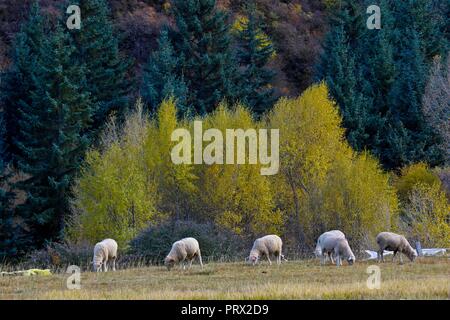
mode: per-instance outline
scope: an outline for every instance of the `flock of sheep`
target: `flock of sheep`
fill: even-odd
[[[318,239],[315,251],[316,256],[321,258],[321,264],[325,264],[328,258],[338,266],[342,265],[342,260],[346,260],[351,266],[355,261],[355,257],[343,232],[336,230],[332,230],[322,234]],[[177,264],[182,264],[184,270],[186,266],[185,262],[188,262],[190,268],[194,259],[197,258],[202,268],[203,266],[200,248],[198,241],[194,238],[188,237],[175,242],[164,261],[168,271]],[[281,260],[286,260],[282,253],[282,241],[280,237],[276,235],[268,235],[261,238],[256,239],[251,250],[249,256],[245,259],[254,265],[263,257],[266,257],[271,265],[270,255],[277,258],[277,264],[281,264]],[[413,262],[417,256],[417,253],[411,246],[404,236],[389,232],[382,232],[377,235],[376,240],[379,248],[378,253],[378,261],[384,261],[383,253],[385,249],[395,252],[392,261],[398,253],[403,253]],[[112,267],[115,272],[115,263],[117,256],[117,243],[112,239],[105,239],[95,245],[94,249],[93,264],[94,271],[98,272],[102,271],[106,272],[108,261]],[[401,254],[399,260],[403,263]]]

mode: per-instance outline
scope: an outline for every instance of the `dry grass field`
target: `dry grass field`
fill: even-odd
[[[61,273],[46,277],[14,277],[8,276],[0,277],[0,299],[450,299],[450,258],[422,258],[413,263],[402,264],[388,262],[378,265],[381,269],[381,289],[371,289],[366,286],[368,276],[367,267],[374,262],[360,262],[352,266],[345,265],[339,268],[329,265],[321,267],[317,261],[311,260],[286,262],[280,268],[276,265],[268,266],[265,262],[259,266],[253,267],[239,263],[208,263],[202,271],[197,264],[189,271],[176,269],[169,272],[163,267],[151,267],[137,268],[99,274],[87,272],[81,274],[81,290],[69,290],[65,287],[68,274]]]

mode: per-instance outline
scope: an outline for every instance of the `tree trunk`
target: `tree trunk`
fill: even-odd
[[[295,184],[290,173],[288,173],[288,182],[291,188],[291,189],[293,196],[295,215],[294,219],[296,232],[298,233],[298,238],[299,243],[304,243],[304,241],[305,237],[303,228],[300,221],[301,221],[300,207],[299,203],[299,199]]]

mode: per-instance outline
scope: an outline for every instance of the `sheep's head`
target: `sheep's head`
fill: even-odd
[[[316,248],[318,249],[315,249],[314,254],[316,257],[316,258],[320,258],[322,255],[323,254],[321,249],[320,248]]]
[[[347,259],[347,261],[349,265],[353,265],[353,264],[355,261],[356,260],[354,255],[350,255]]]
[[[416,250],[411,247],[410,247],[407,253],[406,254],[408,258],[409,258],[411,262],[414,262],[416,258],[418,255]]]
[[[254,255],[250,255],[247,259],[247,261],[253,265],[256,265],[258,263],[259,257],[260,256]]]
[[[165,258],[164,263],[168,270],[169,272],[171,268],[174,267],[175,263],[175,259],[172,258],[168,256],[168,257]]]
[[[95,272],[100,272],[102,267],[102,261],[100,260],[94,260],[92,263],[94,273]]]

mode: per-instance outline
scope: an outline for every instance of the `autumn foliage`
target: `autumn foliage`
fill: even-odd
[[[91,150],[75,186],[73,206],[76,218],[70,224],[67,233],[76,239],[86,239],[93,242],[108,235],[115,238],[124,245],[146,226],[159,224],[162,220],[192,220],[202,222],[213,221],[216,225],[229,230],[245,239],[268,233],[282,234],[293,244],[302,244],[300,249],[312,246],[317,236],[325,230],[339,228],[354,240],[367,240],[380,231],[394,228],[397,215],[397,197],[389,181],[389,176],[381,170],[377,161],[366,153],[358,154],[352,151],[344,139],[337,107],[329,98],[326,85],[318,84],[307,89],[300,97],[293,99],[281,99],[266,118],[256,121],[244,106],[228,106],[223,104],[214,112],[202,118],[204,128],[216,128],[224,133],[227,128],[280,128],[280,173],[272,176],[261,176],[258,165],[174,165],[170,159],[170,151],[174,144],[169,138],[173,130],[182,127],[192,130],[193,119],[177,119],[175,101],[167,100],[162,103],[155,118],[151,119],[143,113],[139,103],[122,129],[114,128],[106,132],[109,142],[99,150]]]

